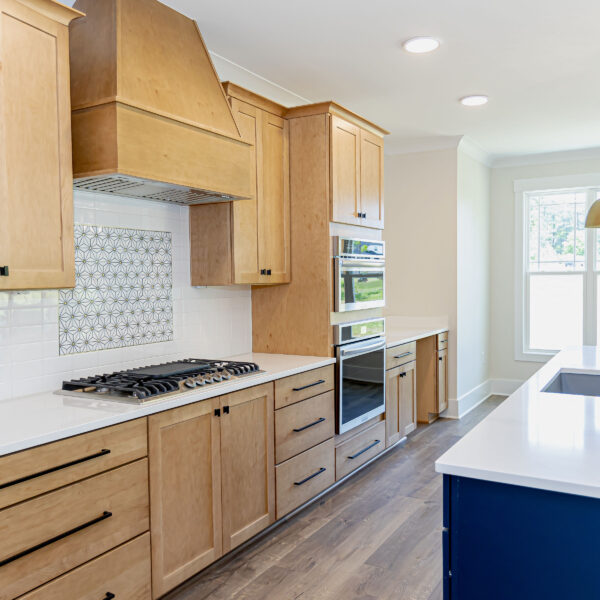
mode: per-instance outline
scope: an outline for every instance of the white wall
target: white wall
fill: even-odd
[[[449,351],[449,398],[456,398],[457,243],[457,148],[441,150],[406,154],[390,155],[385,157],[385,223],[384,238],[386,242],[386,305],[385,314],[390,316],[447,317],[450,331]]]
[[[70,355],[59,356],[58,331],[58,291],[0,292],[0,400],[59,388],[63,379],[83,376],[186,357],[215,358],[251,351],[251,296],[249,286],[210,288],[191,288],[190,283],[189,211],[187,207],[80,192],[75,192],[75,223],[128,227],[172,232],[174,341]]]
[[[458,156],[457,210],[457,396],[460,405],[455,409],[461,413],[480,400],[489,392],[490,362],[489,354],[490,330],[490,168],[467,154],[459,145]]]
[[[536,157],[536,163],[517,166],[496,167],[492,169],[491,182],[491,242],[492,246],[491,263],[491,377],[496,380],[506,380],[506,389],[509,391],[520,382],[528,378],[540,368],[543,363],[519,361],[515,360],[514,304],[515,286],[514,181],[520,179],[596,173],[600,171],[600,158],[586,158],[557,162],[555,156]]]

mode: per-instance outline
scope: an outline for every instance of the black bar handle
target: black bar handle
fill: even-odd
[[[266,274],[270,276],[272,271],[271,269],[267,269]]]
[[[326,418],[322,417],[315,421],[302,427],[293,429],[293,432],[301,432],[326,420]]]
[[[37,478],[78,464],[109,454],[112,452],[108,449],[102,449],[102,450],[94,454],[65,463],[39,472],[16,479],[6,483],[0,484],[0,490]]]
[[[112,600],[117,597],[112,593],[111,592],[107,592],[103,600]]]
[[[374,440],[374,442],[373,442],[363,449],[353,455],[347,457],[350,459],[354,459],[366,452],[370,449],[376,446],[380,443],[380,440]]]
[[[301,387],[295,388],[293,388],[293,391],[301,391],[305,389],[319,385],[326,382],[322,379],[319,380]]]
[[[266,275],[266,269],[260,269],[260,274],[262,275]]]
[[[228,405],[223,407],[223,414],[229,414],[230,412],[230,407]]]
[[[0,266],[0,276],[4,276],[8,277],[9,275],[9,266],[7,265],[3,265],[5,266]]]
[[[98,523],[112,516],[112,513],[108,511],[104,511],[102,515],[85,523],[32,547],[0,561],[0,568],[14,561],[30,554],[45,547],[63,539],[80,531]]]
[[[304,479],[298,482],[294,482],[294,485],[298,486],[302,485],[317,476],[326,471],[326,467],[321,467],[318,471],[310,475]]]
[[[406,352],[399,355],[393,356],[394,359],[399,359],[403,358],[412,354],[412,352]]]
[[[222,416],[221,415],[221,411],[220,408],[216,408],[214,411],[214,415],[218,417]]]

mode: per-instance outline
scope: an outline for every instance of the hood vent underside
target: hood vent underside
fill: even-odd
[[[218,193],[211,191],[190,188],[149,180],[116,174],[110,175],[89,177],[77,179],[73,182],[74,188],[87,191],[164,202],[182,205],[192,205],[206,203],[224,202],[242,199],[246,197]]]

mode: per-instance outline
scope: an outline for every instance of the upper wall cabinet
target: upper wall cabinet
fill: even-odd
[[[331,115],[331,219],[335,222],[379,228],[384,227],[383,176],[383,137],[335,115]]]
[[[74,257],[70,96],[69,85],[69,22],[83,14],[52,0],[21,1],[17,0],[0,0],[0,96],[0,118],[2,130],[0,149],[0,290],[73,287],[75,282]]]
[[[289,128],[287,120],[282,117],[286,108],[227,82],[224,86],[243,140],[253,146],[253,196],[247,200],[237,200],[229,204],[209,204],[190,207],[192,285],[258,284],[262,285],[286,283],[290,281],[290,207],[289,184]]]

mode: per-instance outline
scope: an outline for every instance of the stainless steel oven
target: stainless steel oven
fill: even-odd
[[[374,240],[365,240],[341,237],[335,237],[334,241],[335,249],[335,312],[341,312],[379,307],[385,306],[385,242]]]
[[[343,433],[380,414],[385,411],[385,375],[386,357],[385,322],[382,318],[350,323],[346,323],[335,326],[337,367],[337,433]]]

